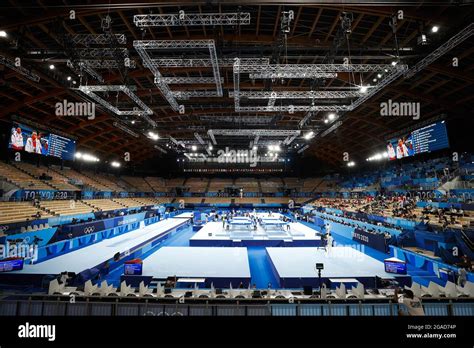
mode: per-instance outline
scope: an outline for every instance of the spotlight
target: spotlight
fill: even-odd
[[[397,61],[392,61],[391,64],[393,66],[397,65]]]
[[[72,77],[71,79],[71,76],[68,76],[67,79],[69,81],[71,81]]]
[[[366,93],[368,89],[369,86],[363,86],[363,84],[360,88],[360,92],[362,93]]]
[[[380,78],[383,76],[379,73],[378,75],[377,73],[377,77]]]
[[[7,37],[7,35],[6,31],[2,30],[1,32],[0,30],[0,37],[5,38]]]
[[[324,122],[325,123],[327,124],[329,121],[328,119],[325,119]]]
[[[74,86],[76,83],[76,81],[73,81]]]
[[[133,120],[132,119],[131,124],[135,124],[135,120]]]
[[[213,146],[211,145],[209,145],[209,150],[213,150]]]
[[[431,30],[433,34],[434,33],[437,33],[439,29],[439,26],[435,26],[437,25],[433,26]]]
[[[49,69],[52,70],[56,69],[55,68],[54,64],[50,64],[52,65],[49,65]]]
[[[348,167],[352,167],[355,166],[355,162],[351,161],[352,162],[348,162],[347,165]]]
[[[192,145],[191,149],[193,150],[191,151],[196,151],[197,150],[197,146],[196,145]]]
[[[311,139],[314,135],[314,133],[315,132],[311,131],[305,135],[304,138],[307,140]],[[297,145],[295,147],[299,145],[297,143]]]
[[[328,115],[329,120],[334,120],[335,116],[335,115],[336,114],[332,113]]]
[[[374,83],[378,81],[377,80],[375,77],[373,80]]]
[[[159,138],[158,134],[155,133],[151,131],[149,131],[148,134],[149,138],[151,138],[153,140],[158,140]]]
[[[255,151],[257,150],[257,146],[254,145],[252,149]]]
[[[112,163],[111,161],[111,166],[117,168],[121,166],[122,165],[118,162],[114,161]]]

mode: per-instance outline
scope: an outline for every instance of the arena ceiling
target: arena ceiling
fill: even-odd
[[[23,72],[0,63],[0,117],[7,121],[14,115],[77,137],[79,148],[103,156],[128,152],[136,163],[162,154],[161,148],[171,154],[181,151],[179,141],[200,146],[198,136],[207,144],[213,144],[209,130],[230,130],[236,134],[216,136],[217,146],[227,145],[248,148],[255,142],[290,141],[291,135],[276,136],[279,130],[299,131],[285,150],[296,153],[308,144],[304,154],[312,154],[334,164],[341,164],[344,151],[362,159],[383,146],[386,138],[395,131],[441,115],[451,118],[461,118],[471,114],[472,86],[474,79],[474,39],[471,35],[413,74],[369,70],[365,72],[340,69],[346,57],[349,65],[390,65],[395,61],[409,70],[458,33],[472,23],[474,5],[458,0],[457,5],[394,1],[346,1],[344,6],[320,1],[253,1],[249,4],[241,1],[210,2],[144,1],[137,3],[116,0],[111,4],[92,1],[22,1],[8,0],[1,3],[0,29],[6,32],[7,38],[0,38],[0,56],[11,61],[20,56]],[[150,114],[116,113],[102,106],[98,109],[94,119],[82,117],[60,117],[55,114],[56,102],[92,100],[78,87],[90,85],[124,85],[150,109]],[[250,16],[250,24],[226,25],[190,25],[179,23],[173,26],[136,26],[134,15],[179,15],[180,11],[185,14],[237,13]],[[418,121],[408,117],[380,117],[380,102],[389,100],[421,103],[421,116]],[[118,109],[132,111],[135,105],[126,93],[111,90],[101,94],[102,98]],[[340,66],[336,74],[319,77],[309,68],[307,76],[295,66],[333,64]],[[159,39],[164,45],[152,52],[147,48],[140,53],[136,43]],[[357,101],[361,84],[377,90],[362,103]],[[157,62],[162,81],[144,61],[143,51]],[[308,93],[336,94],[341,91],[345,94],[337,99],[308,97]],[[290,64],[273,73],[266,68],[268,64]],[[245,73],[245,59],[256,59],[250,73]],[[100,43],[87,40],[100,38],[102,33],[114,38]],[[161,137],[154,141],[145,135],[154,130]],[[259,129],[274,130],[255,139]],[[238,109],[235,96],[236,86],[241,89]],[[92,70],[80,66],[82,60],[87,60]],[[402,11],[395,27],[389,23]],[[130,66],[119,64],[123,58],[129,58]],[[235,58],[239,58],[240,72],[236,73]],[[337,106],[353,104],[357,107],[344,109]],[[427,43],[419,43],[421,35],[426,35]],[[217,57],[218,67],[213,69],[213,57]],[[431,31],[434,25],[440,28],[436,34]],[[453,58],[457,58],[459,65],[453,67]],[[311,139],[304,139],[311,132],[315,133]],[[39,80],[31,79],[30,73],[38,76]],[[95,80],[94,73],[104,80]],[[166,96],[167,86],[172,96]]]

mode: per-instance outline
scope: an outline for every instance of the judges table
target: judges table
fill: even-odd
[[[370,247],[383,252],[387,252],[386,238],[385,238],[384,234],[377,232],[370,232],[357,228],[356,228],[352,235],[352,239]]]

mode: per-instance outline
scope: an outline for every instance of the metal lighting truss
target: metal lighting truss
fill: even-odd
[[[87,66],[94,69],[114,69],[119,68],[123,66],[125,66],[125,61],[124,59],[124,64],[120,64],[115,60],[111,60],[89,59],[82,59],[81,62],[85,64]],[[135,60],[131,59],[130,58],[128,68],[136,68],[136,64]]]
[[[215,44],[214,40],[142,40],[144,41],[139,41],[141,46],[146,49],[186,49],[207,48],[209,49],[211,66],[212,66],[214,75],[214,80],[216,84],[217,92],[219,96],[223,96],[222,87],[222,80],[220,76],[219,67],[216,53]],[[199,82],[189,82],[192,83],[201,83]],[[177,83],[183,83],[182,81]],[[134,48],[135,46],[135,41],[134,42]]]
[[[278,106],[252,106],[240,107],[235,111],[246,112],[290,112],[313,111],[349,111],[353,110],[353,104],[349,105],[300,105]]]
[[[70,35],[70,39],[75,45],[80,44],[85,46],[96,45],[104,45],[109,44],[111,35],[115,35],[116,40],[118,44],[126,44],[126,38],[125,34],[76,34],[74,35]]]
[[[231,123],[240,124],[257,125],[270,124],[274,117],[268,116],[219,116],[215,116],[198,116],[199,120],[206,122],[219,123]]]
[[[253,145],[256,146],[257,146],[258,143],[260,138],[260,135],[256,134],[258,135],[254,138]]]
[[[237,58],[234,61],[233,69],[233,73],[234,93],[234,97],[235,111],[239,111],[240,109],[240,60],[241,59]]]
[[[82,72],[83,71],[87,73],[93,78],[99,82],[103,84],[104,80],[100,74],[96,72],[96,71],[86,64],[80,61],[76,63],[74,63],[70,60],[67,61],[67,66],[77,72]],[[81,75],[80,73],[78,74]]]
[[[145,114],[151,115],[154,112],[135,95],[128,86],[122,85],[89,85],[87,86],[80,86],[79,89],[82,92],[87,96],[94,100],[102,106],[120,116],[129,115],[133,115],[142,116]],[[96,94],[95,92],[123,92],[133,100],[142,109],[135,108],[131,111],[121,111],[116,107],[112,105],[107,101]]]
[[[139,135],[132,130],[127,127],[124,125],[118,122],[113,122],[113,125],[117,128],[136,138],[140,137],[139,136]]]
[[[300,129],[301,128],[305,126],[310,119],[318,114],[318,112],[312,112],[310,111],[304,116],[302,120],[301,119],[298,125]]]
[[[166,151],[166,150],[159,146],[158,145],[154,145],[154,148],[165,154],[169,153]]]
[[[452,37],[442,45],[431,53],[421,60],[405,73],[405,78],[410,78],[415,74],[420,71],[450,50],[470,37],[474,32],[474,23],[472,23]]]
[[[302,147],[302,148],[297,151],[298,155],[299,154],[303,152],[308,148],[309,148],[309,146],[307,143],[306,145]]]
[[[106,48],[90,48],[74,49],[77,54],[79,57],[84,59],[91,58],[95,58],[114,57],[116,53],[120,54],[124,57],[128,57],[128,52],[127,48],[123,47],[113,48],[108,47]]]
[[[169,84],[211,84],[215,83],[215,78],[211,77],[183,77],[177,76],[165,77],[161,76],[163,77],[155,77],[155,84],[159,81]],[[220,84],[223,83],[224,79],[220,77]],[[216,94],[220,94],[217,91]],[[223,95],[218,95],[221,96]]]
[[[399,65],[375,64],[287,64],[265,65],[249,65],[239,64],[241,73],[267,74],[269,76],[273,74],[284,73],[289,73],[298,74],[302,77],[308,76],[309,77],[313,75],[310,75],[316,73],[337,72],[386,72],[384,71],[391,72],[401,70]]]
[[[268,101],[267,107],[273,107],[275,105],[276,97],[276,92],[270,92],[270,95]]]
[[[210,138],[213,144],[213,145],[217,145],[217,143],[213,133],[213,130],[211,129],[209,130],[208,131],[208,135]]]
[[[384,88],[404,74],[408,68],[407,65],[402,65],[398,64],[399,69],[387,75],[381,80],[375,86],[368,88],[368,92],[364,94],[352,103],[352,108],[353,110],[360,106],[363,103],[372,97]]]
[[[220,75],[216,53],[214,40],[137,40],[133,42],[133,46],[141,57],[145,66],[151,70],[155,77],[154,82],[167,101],[168,101],[174,111],[178,111],[179,106],[173,94],[168,85],[167,78],[164,78],[158,70],[159,66],[154,63],[147,51],[150,49],[164,49],[203,48],[208,48],[210,53],[210,59],[214,74],[214,81],[216,84],[217,96],[223,96],[222,83],[223,82]],[[194,80],[191,77],[176,83],[186,83],[182,81]],[[192,83],[201,83],[192,81]]]
[[[321,137],[323,137],[330,133],[334,130],[338,128],[341,124],[342,126],[342,121],[338,121],[336,122],[323,132],[321,133]]]
[[[175,91],[177,92],[173,92],[174,96],[178,99],[183,100],[188,100],[189,98],[196,97],[206,98],[211,97],[219,97],[216,91]]]
[[[159,71],[157,66],[152,64],[151,59],[146,49],[148,41],[134,41],[133,45],[137,52],[139,54],[143,61],[144,66],[147,66],[152,72],[155,78],[154,81],[155,84],[162,94],[164,98],[168,101],[174,111],[178,111],[179,106],[177,102],[167,83],[161,80],[163,77]]]
[[[288,136],[283,142],[284,145],[290,145],[299,135],[300,134],[295,134],[292,136]]]
[[[302,132],[299,130],[294,130],[272,129],[213,129],[209,130],[213,135],[232,136],[256,136],[285,137],[294,135],[298,135]],[[258,143],[254,140],[254,144]]]
[[[156,59],[152,59],[153,64],[164,68],[181,67],[206,67],[211,66],[211,59],[203,58],[193,58],[189,59],[173,58],[160,58]],[[248,65],[268,65],[270,61],[268,58],[240,58],[241,64]],[[232,67],[234,63],[234,58],[223,58],[217,60],[220,67]]]
[[[153,128],[156,128],[157,127],[157,123],[153,120],[145,113],[140,113],[139,116],[146,120]],[[136,109],[135,107],[134,109]]]
[[[205,141],[202,138],[199,134],[200,133],[195,132],[194,135],[195,137],[201,145],[206,145]]]
[[[40,77],[32,71],[21,66],[17,66],[14,60],[11,59],[0,55],[0,64],[2,64],[22,75],[31,80],[35,82],[39,82],[40,81]]]
[[[175,145],[180,146],[184,148],[185,148],[185,144],[181,141],[176,140],[176,139],[171,136],[169,138]]]
[[[338,73],[327,73],[313,72],[306,74],[302,74],[297,71],[294,72],[290,71],[281,71],[277,73],[267,73],[249,74],[249,78],[253,80],[260,79],[278,78],[295,79],[314,78],[312,79],[319,78],[336,78]]]
[[[250,13],[246,12],[242,13],[191,13],[188,14],[181,10],[178,14],[158,14],[138,15],[134,15],[133,22],[138,27],[146,27],[155,26],[159,27],[180,26],[203,26],[226,25],[250,25]]]
[[[345,98],[358,97],[364,94],[357,90],[340,90],[336,91],[240,91],[240,97],[245,97],[249,99],[332,99]],[[229,93],[229,97],[233,97],[234,94],[231,90]]]

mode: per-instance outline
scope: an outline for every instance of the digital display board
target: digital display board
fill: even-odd
[[[407,274],[407,267],[406,262],[404,262],[400,260],[394,261],[396,260],[386,259],[384,262],[385,272],[389,273],[400,274]]]
[[[124,274],[127,275],[142,275],[142,263],[125,263],[124,266]]]
[[[430,152],[449,147],[447,132],[445,121],[441,121],[426,126],[413,131],[403,136],[390,140],[387,144],[387,151],[389,159],[392,160],[408,157],[422,153]]]
[[[9,259],[11,260],[5,259],[7,260],[1,260],[0,263],[0,272],[5,272],[21,270],[23,269],[23,259]]]
[[[8,147],[15,151],[25,151],[31,153],[35,153],[43,155],[56,157],[67,160],[74,160],[75,151],[76,145],[74,140],[55,134],[35,129],[31,126],[27,126],[22,124],[14,123],[10,135],[9,143]]]

